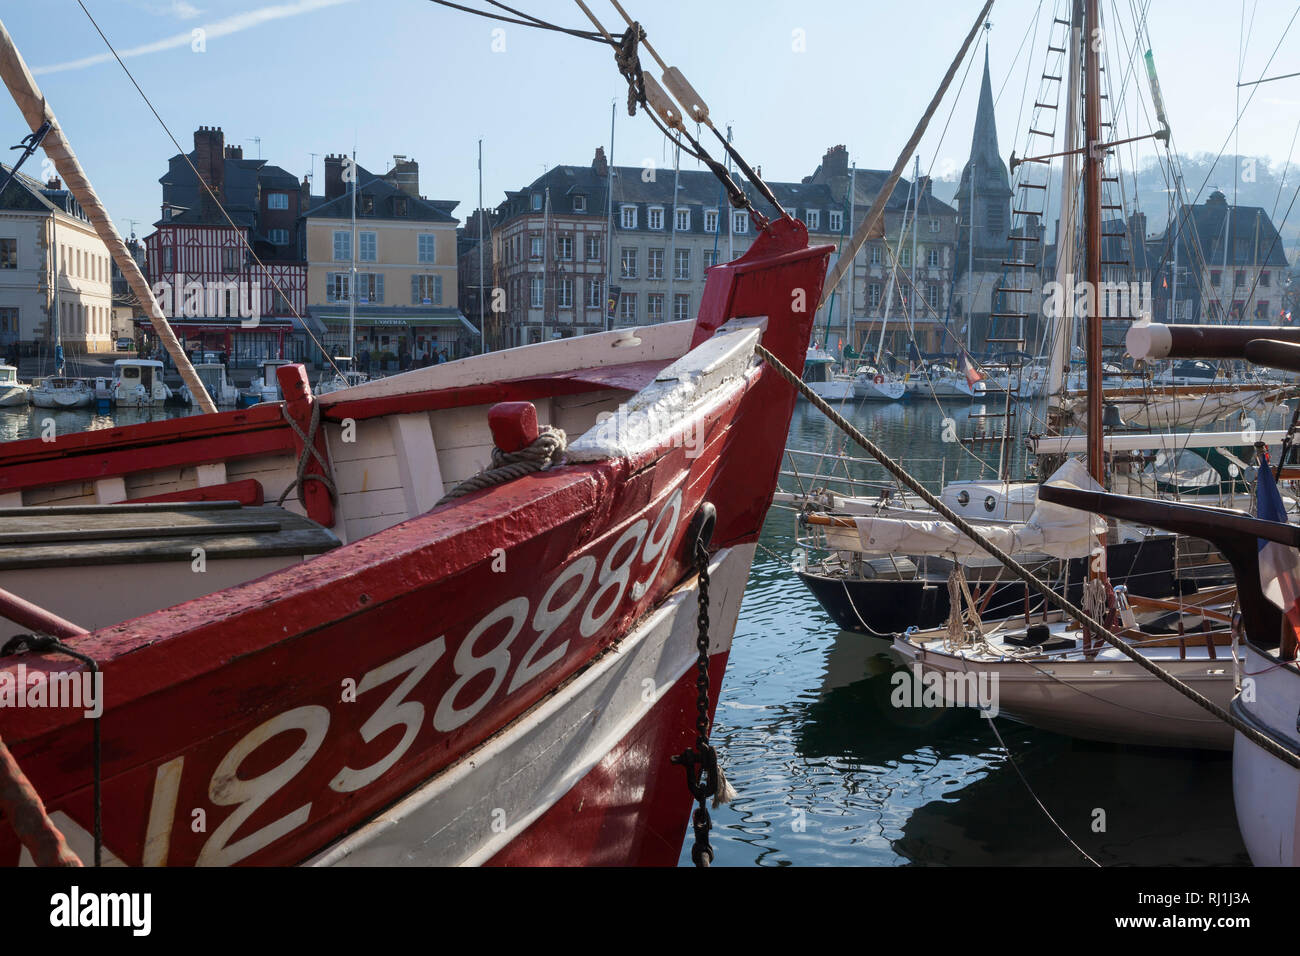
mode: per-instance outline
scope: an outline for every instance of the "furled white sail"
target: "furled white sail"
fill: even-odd
[[[975,523],[978,530],[1002,550],[1012,554],[1044,554],[1059,558],[1087,557],[1100,549],[1099,537],[1107,528],[1101,517],[1039,500],[1026,523]],[[956,559],[987,556],[987,552],[950,522],[942,519],[916,519],[862,515],[854,519],[862,552],[883,554],[948,556]],[[1068,459],[1049,479],[1049,484],[1087,490],[1102,490],[1077,459]]]
[[[1236,412],[1266,414],[1290,392],[1286,387],[1264,391],[1255,390],[1220,392],[1115,402],[1122,420],[1129,425],[1165,430],[1181,427],[1197,427],[1219,421]]]

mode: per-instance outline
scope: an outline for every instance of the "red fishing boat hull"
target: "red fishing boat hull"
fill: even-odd
[[[830,249],[809,249],[800,223],[776,222],[740,261],[712,270],[688,352],[675,362],[540,376],[453,394],[383,387],[337,393],[318,405],[287,387],[286,423],[264,411],[115,430],[115,438],[71,441],[59,452],[22,445],[0,474],[0,488],[28,503],[88,480],[134,491],[134,501],[175,490],[140,478],[164,469],[207,469],[209,485],[247,448],[294,463],[305,445],[323,452],[306,471],[333,469],[338,495],[309,481],[298,510],[339,529],[346,544],[290,567],[69,639],[102,670],[102,811],[105,860],[135,865],[338,863],[674,863],[689,814],[684,772],[669,761],[694,741],[694,581],[690,520],[706,501],[718,509],[712,544],[720,585],[712,596],[710,709],[715,705],[749,561],[772,493],[793,405],[794,391],[752,356],[758,338],[789,366],[800,368]],[[347,428],[357,428],[359,447],[378,436],[444,439],[442,411],[474,417],[492,400],[580,395],[619,386],[619,377],[645,386],[628,400],[627,428],[593,429],[570,446],[570,463],[435,506],[406,444],[397,456],[411,518],[393,524],[362,515],[356,502],[378,500],[369,483],[388,459],[347,460]],[[86,857],[94,813],[92,723],[77,708],[34,704],[86,667],[55,652],[0,658],[0,733],[74,847]],[[0,825],[0,865],[30,859],[9,828]]]

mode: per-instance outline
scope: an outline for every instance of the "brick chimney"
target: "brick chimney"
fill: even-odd
[[[200,176],[204,180],[219,199],[224,202],[224,134],[220,127],[201,127],[194,134],[194,164]],[[202,195],[202,203],[205,209],[212,203],[205,190]]]
[[[847,196],[850,179],[847,147],[841,144],[830,147],[825,153],[818,173],[813,177],[814,181],[826,184],[829,188],[833,199],[838,203],[844,202]]]
[[[243,156],[242,146],[225,146],[224,151],[224,155],[225,159],[242,160]]]
[[[403,155],[394,155],[394,167],[384,176],[388,181],[410,197],[419,198],[419,171],[418,162]]]
[[[599,177],[604,177],[608,175],[608,163],[603,146],[597,146],[592,165],[593,172]]]
[[[325,173],[325,187],[324,196],[327,201],[334,199],[344,194],[347,190],[343,178],[343,172],[344,156],[330,154],[325,157],[324,165]]]
[[[220,127],[200,127],[194,134],[195,165],[201,175],[216,192],[220,193],[218,186],[224,185],[224,135]]]
[[[54,176],[49,179],[46,184],[46,188],[55,191],[62,190],[61,178]]]

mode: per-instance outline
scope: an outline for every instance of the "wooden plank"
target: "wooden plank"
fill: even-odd
[[[0,545],[25,544],[39,545],[47,543],[68,541],[79,542],[186,537],[197,535],[248,534],[264,534],[279,531],[281,526],[278,522],[253,520],[224,525],[215,528],[196,524],[146,525],[126,527],[89,527],[83,518],[69,526],[27,531],[0,531]]]
[[[442,477],[429,416],[425,414],[394,416],[388,420],[399,474],[399,483],[404,492],[407,516],[415,516],[431,509],[443,495]]]

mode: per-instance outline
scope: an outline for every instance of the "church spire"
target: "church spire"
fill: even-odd
[[[969,161],[977,162],[977,191],[987,183],[1009,189],[1009,174],[999,151],[988,51],[986,45],[984,69]]]
[[[988,50],[986,46],[984,67],[970,156],[963,169],[956,198],[963,237],[969,242],[972,238],[977,269],[980,259],[999,267],[1006,254],[1010,224],[1010,201],[1012,193],[1008,171],[999,151]],[[962,273],[973,266],[969,259],[967,243],[963,242],[958,250],[958,270]],[[972,237],[972,201],[975,212]],[[973,198],[971,179],[972,174],[974,178]]]

